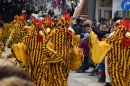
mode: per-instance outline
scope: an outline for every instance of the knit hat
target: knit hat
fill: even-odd
[[[81,33],[80,36],[81,39],[85,38],[84,37],[84,33]]]
[[[84,38],[82,38],[88,40],[90,35],[89,33],[85,33],[84,36]]]
[[[93,23],[89,20],[86,20],[85,23],[87,24],[91,24]]]

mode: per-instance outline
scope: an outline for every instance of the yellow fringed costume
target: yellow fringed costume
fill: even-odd
[[[112,37],[107,38],[106,42],[112,45],[112,46],[111,50],[108,53],[108,59],[107,63],[108,67],[108,71],[111,81],[111,86],[130,86],[130,29],[129,29],[130,27],[129,23],[130,21],[128,20],[121,20],[120,26],[117,27],[115,32],[114,35],[110,36]]]
[[[6,43],[6,46],[16,44],[19,42],[21,42],[23,38],[26,34],[24,30],[24,26],[26,25],[26,21],[24,20],[22,16],[21,16],[19,20],[16,22],[15,23],[13,27],[12,28],[11,34],[10,35]]]
[[[92,60],[95,65],[96,63],[96,65],[101,63],[105,57],[107,52],[111,49],[111,45],[107,43],[105,42],[107,41],[99,41],[96,34],[92,31],[90,33],[90,46],[91,46],[90,50],[91,56],[91,60]]]
[[[114,34],[114,35],[111,36],[105,39],[107,40],[103,41],[105,45],[106,44],[110,46],[111,44],[111,48],[109,47],[104,48],[103,49],[104,45],[100,42],[99,43],[96,36],[92,31],[90,35],[91,43],[91,50],[92,54],[96,54],[94,55],[92,55],[92,59],[95,64],[99,63],[104,59],[104,55],[107,55],[108,57],[107,64],[108,68],[108,72],[111,80],[111,86],[130,86],[130,28],[129,30],[130,26],[130,20],[121,20],[120,24],[117,28],[116,26],[116,30]],[[99,45],[101,46],[97,48],[99,49],[95,48],[98,46],[99,46]],[[102,47],[101,49],[100,47],[101,47]]]
[[[67,20],[66,22],[65,18],[61,18],[62,22],[59,22],[58,27],[58,28],[53,29],[50,34],[43,39],[43,42],[39,42],[37,38],[38,38],[38,36],[39,30],[38,33],[34,33],[27,35],[24,39],[21,44],[17,44],[12,46],[12,50],[16,57],[19,61],[26,65],[26,69],[29,74],[31,75],[34,86],[67,86],[67,82],[70,70],[70,69],[75,70],[79,68],[81,64],[83,59],[83,55],[82,50],[79,49],[77,45],[77,40],[76,42],[75,36],[73,30],[67,27],[68,25]],[[60,28],[62,27],[61,24],[65,25],[64,26],[64,28]],[[22,53],[23,54],[18,54],[18,53]],[[18,50],[19,48],[19,52],[17,52]],[[74,59],[77,58],[78,60]]]
[[[9,23],[4,23],[4,26],[2,27],[0,27],[1,28],[0,31],[0,44],[1,42],[0,49],[0,56],[1,58],[2,50],[6,47],[4,45],[6,38],[10,35],[11,31],[11,24]]]

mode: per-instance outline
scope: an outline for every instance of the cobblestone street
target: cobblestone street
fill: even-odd
[[[68,82],[69,86],[103,86],[106,84],[102,83],[97,82],[98,80],[98,76],[89,76],[89,73],[79,73],[71,72],[69,78]]]

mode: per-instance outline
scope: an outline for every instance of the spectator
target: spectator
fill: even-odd
[[[54,16],[53,20],[54,24],[55,27],[58,22],[57,16]]]
[[[89,67],[89,63],[88,65],[89,59],[89,48],[88,43],[89,37],[89,33],[85,33],[87,34],[84,34],[83,41],[82,39],[79,45],[79,48],[83,49],[84,59],[84,60],[81,67],[76,71],[78,73],[85,72],[85,69],[86,71]]]
[[[13,67],[14,66],[0,66],[0,85],[3,86],[33,86],[31,81],[31,77],[27,74],[27,72],[21,69]]]
[[[90,25],[87,23],[85,23],[84,26],[84,28],[82,32],[85,33],[90,33],[90,29],[91,29]]]
[[[19,68],[18,68],[11,66],[8,65],[4,66],[0,66],[0,80],[2,80],[2,79],[14,76],[28,81],[31,81],[31,77],[27,74],[27,72]]]
[[[15,77],[8,77],[10,78],[5,78],[0,81],[0,85],[3,86],[33,86],[33,84],[32,83],[22,79]]]
[[[82,33],[83,27],[81,23],[81,19],[79,18],[76,19],[76,24],[74,26],[74,30],[76,35],[80,35]]]
[[[93,21],[92,19],[93,25],[93,26],[95,29],[98,25],[98,23],[96,19],[94,19]]]
[[[53,17],[55,14],[53,10],[51,9],[49,9],[48,14],[50,17]]]

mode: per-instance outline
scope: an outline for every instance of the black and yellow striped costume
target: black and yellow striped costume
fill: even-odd
[[[111,86],[130,86],[130,46],[122,46],[121,44],[122,40],[125,36],[126,31],[127,33],[127,28],[124,26],[122,25],[117,27],[115,32],[114,35],[108,38],[107,37],[107,41],[106,39],[107,43],[111,44],[112,46],[111,50],[108,53],[108,63],[107,61],[108,68],[108,72],[110,76],[111,80]]]

